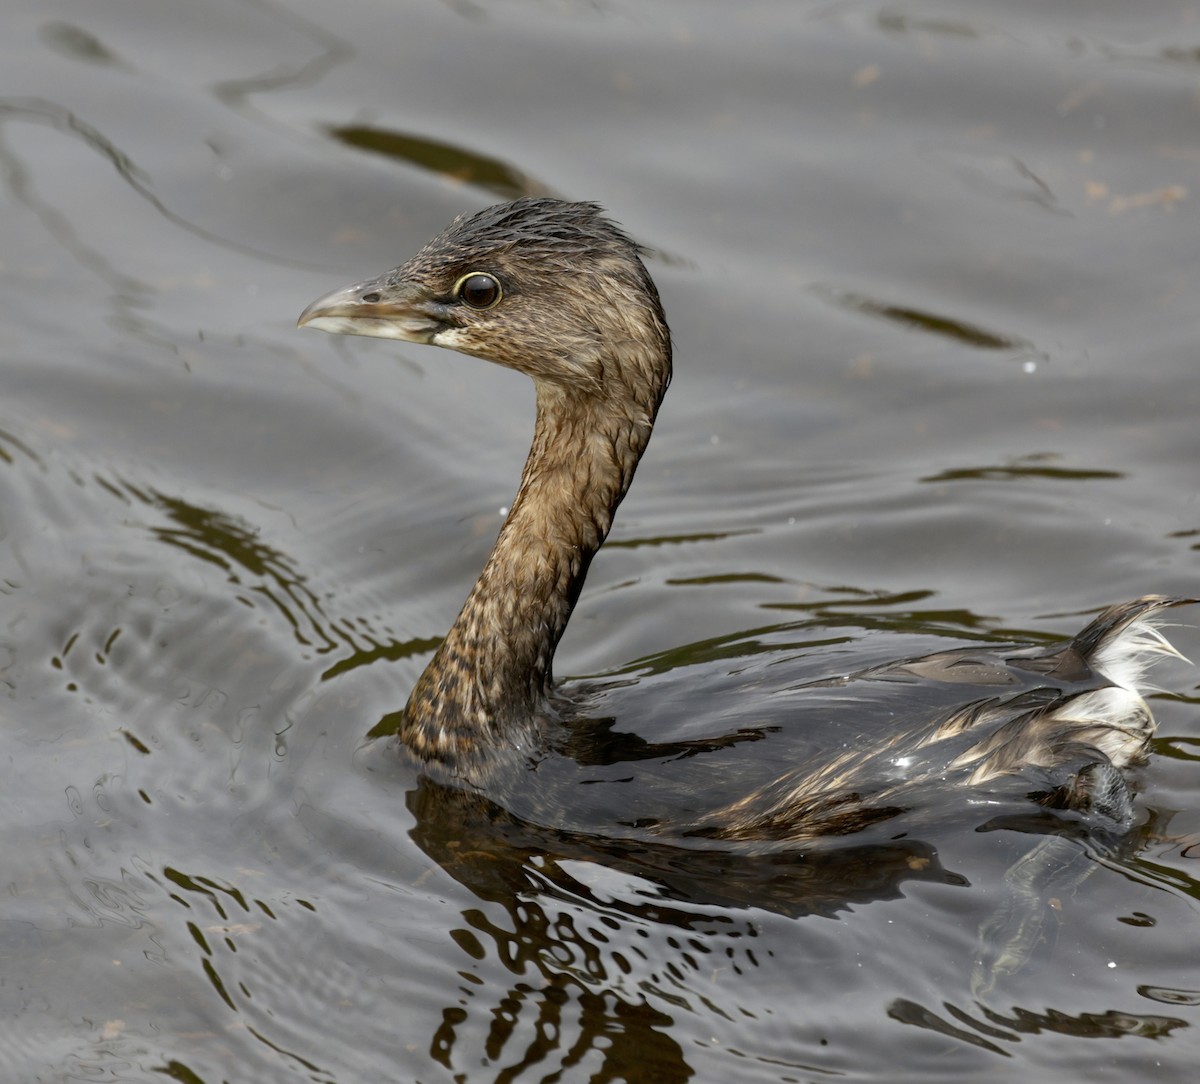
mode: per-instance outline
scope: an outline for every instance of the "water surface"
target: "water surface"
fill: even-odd
[[[1023,968],[988,992],[975,982],[992,921],[1030,837],[962,828],[903,848],[848,853],[839,867],[734,863],[664,853],[640,864],[482,823],[370,747],[368,731],[399,706],[482,563],[516,483],[532,418],[532,391],[521,378],[442,351],[297,333],[294,318],[315,295],[397,264],[456,213],[530,192],[599,200],[648,247],[676,338],[676,376],[653,443],[562,646],[558,673],[640,677],[735,664],[751,643],[808,643],[866,632],[924,641],[1042,639],[1069,633],[1101,605],[1147,592],[1197,594],[1200,535],[1197,249],[1200,146],[1200,8],[1194,3],[595,3],[198,0],[185,5],[11,0],[0,22],[0,680],[3,684],[1,1072],[10,1081],[693,1081],[1191,1079],[1200,1050],[1197,673],[1181,663],[1159,669],[1157,757],[1137,774],[1139,830],[1128,854],[1096,862],[1044,906],[1042,937]],[[1174,638],[1195,658],[1200,634],[1184,628]]]

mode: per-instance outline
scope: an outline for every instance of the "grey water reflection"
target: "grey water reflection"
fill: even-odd
[[[960,318],[888,302],[849,290],[824,286],[814,288],[813,292],[844,308],[886,320],[923,333],[947,338],[975,349],[1001,351],[1027,350],[1033,345],[1022,338],[993,331]]]
[[[408,797],[414,842],[478,900],[499,905],[508,920],[502,925],[477,907],[462,912],[463,925],[448,934],[468,961],[498,960],[512,977],[507,988],[462,985],[460,998],[445,1007],[429,1052],[448,1069],[455,1069],[481,1049],[506,1067],[493,1078],[506,1081],[535,1066],[552,1077],[597,1054],[601,1066],[588,1079],[685,1081],[694,1075],[685,1050],[672,1036],[673,1017],[654,1005],[667,1004],[688,1015],[705,1009],[689,990],[689,978],[717,968],[748,977],[758,966],[758,920],[744,909],[764,909],[791,916],[835,914],[872,901],[900,897],[905,882],[920,880],[962,885],[964,879],[943,869],[931,847],[914,840],[846,848],[829,853],[776,855],[755,860],[734,854],[667,846],[639,845],[577,836],[524,823],[481,799],[422,779]],[[630,935],[651,926],[665,933],[671,951],[655,960]],[[716,1010],[736,1015],[736,1004]]]
[[[233,110],[249,112],[258,123],[272,123],[269,113],[254,109],[250,99],[257,95],[301,88],[317,84],[335,68],[352,60],[355,50],[348,42],[316,21],[304,17],[296,10],[286,5],[263,0],[246,0],[246,6],[261,13],[276,30],[296,31],[315,46],[316,54],[310,58],[289,62],[276,61],[269,70],[261,73],[220,80],[213,84],[212,90],[217,99]],[[293,134],[286,125],[272,125],[285,135]]]
[[[385,630],[377,630],[367,617],[327,613],[331,595],[322,596],[296,561],[264,541],[259,531],[235,516],[160,493],[143,490],[125,481],[118,487],[97,478],[97,482],[117,496],[131,496],[167,516],[168,524],[148,527],[152,537],[224,572],[237,600],[252,608],[263,599],[287,622],[298,645],[319,655],[336,656],[320,676],[326,682],[361,667],[423,655],[437,647],[440,637],[421,637],[398,640]]]
[[[49,47],[74,60],[89,64],[95,64],[132,70],[132,66],[113,52],[95,35],[82,27],[66,21],[48,21],[39,26],[39,36]]]
[[[209,229],[176,211],[156,192],[151,175],[100,130],[60,104],[46,99],[0,99],[0,133],[6,125],[17,122],[49,127],[79,141],[106,160],[129,189],[168,222],[200,240],[248,256],[273,262],[289,262],[270,252]],[[155,290],[149,283],[118,270],[112,258],[81,240],[79,225],[73,222],[73,208],[56,206],[42,198],[32,183],[25,163],[4,141],[0,134],[0,164],[3,168],[4,183],[15,199],[35,213],[49,234],[85,269],[110,285],[117,297],[117,307],[122,311],[146,309]],[[123,317],[130,325],[141,322],[137,318]]]
[[[949,468],[919,480],[923,482],[934,484],[965,481],[1003,481],[1027,479],[1070,482],[1089,481],[1112,481],[1124,479],[1126,474],[1120,471],[1083,467],[1077,468],[1055,465],[1063,458],[1053,453],[1033,453],[1006,464]]]
[[[33,185],[26,164],[3,140],[3,130],[7,125],[18,122],[46,126],[79,140],[109,162],[122,180],[141,196],[165,211],[149,190],[149,176],[100,131],[57,103],[46,99],[0,99],[0,162],[3,166],[5,186],[14,198],[36,214],[49,234],[87,270],[98,275],[121,293],[136,296],[150,293],[147,285],[116,270],[109,257],[84,244],[72,224],[66,208],[57,208],[41,198]]]
[[[546,185],[524,174],[507,163],[471,150],[428,138],[362,125],[330,127],[329,135],[350,147],[389,158],[427,171],[439,177],[453,179],[493,194],[500,199],[515,199],[526,196],[562,196]]]
[[[982,1007],[975,1011],[966,1011],[949,1004],[941,1006],[941,1012],[906,1000],[898,1000],[889,1008],[889,1016],[902,1023],[950,1037],[995,1054],[1010,1056],[1012,1052],[1000,1043],[1010,1044],[1023,1035],[1034,1035],[1049,1032],[1086,1039],[1111,1039],[1134,1036],[1151,1039],[1167,1038],[1175,1030],[1188,1027],[1187,1022],[1179,1018],[1155,1014],[1133,1014],[1112,1010],[1101,1013],[1073,1014],[1052,1009],[1038,1011],[1019,1008],[1008,1014]]]

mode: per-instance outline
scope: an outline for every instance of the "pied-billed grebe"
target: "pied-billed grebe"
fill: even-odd
[[[1154,614],[1189,600],[1150,596],[1105,610],[1070,643],[1053,650],[1017,647],[951,650],[883,664],[871,652],[848,667],[840,657],[830,678],[802,672],[788,683],[760,672],[736,692],[745,720],[720,707],[731,686],[728,673],[712,689],[713,725],[725,735],[656,742],[611,733],[612,720],[592,723],[589,741],[574,741],[571,701],[552,686],[552,660],[590,565],[631,482],[671,376],[671,341],[658,293],[634,243],[592,204],[525,198],[458,218],[404,265],[316,300],[298,319],[302,327],[448,347],[524,372],[536,385],[536,427],[518,492],[483,572],[409,698],[398,727],[400,738],[426,769],[520,806],[569,809],[573,800],[565,781],[613,784],[607,803],[589,791],[592,823],[606,810],[615,832],[733,841],[799,842],[853,831],[921,805],[921,790],[972,795],[985,805],[997,789],[1059,809],[1099,810],[1120,822],[1130,807],[1120,770],[1144,756],[1155,724],[1136,684],[1153,655],[1174,652],[1154,627]],[[653,760],[645,787],[631,790],[629,762]],[[543,786],[559,790],[554,804],[524,799]],[[585,779],[548,764],[572,760],[587,767]],[[652,719],[663,713],[663,698],[643,689]],[[752,757],[742,743],[777,742]],[[692,682],[692,706],[708,694]]]

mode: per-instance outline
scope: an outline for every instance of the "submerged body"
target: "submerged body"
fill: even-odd
[[[1173,651],[1153,626],[1156,613],[1183,601],[1154,596],[1109,608],[1067,645],[1053,650],[1010,648],[903,654],[900,662],[812,655],[781,676],[777,669],[720,676],[704,718],[669,721],[646,684],[562,691],[553,683],[552,660],[591,562],[634,475],[671,375],[671,343],[659,297],[634,244],[593,205],[529,198],[459,218],[402,267],[319,299],[301,315],[301,326],[450,347],[527,373],[538,391],[535,433],[517,496],[481,576],[410,696],[398,728],[401,741],[431,776],[480,792],[516,815],[571,830],[749,846],[813,841],[945,806],[945,799],[1092,812],[1119,826],[1130,812],[1122,770],[1144,757],[1154,726],[1137,684],[1154,655]],[[614,729],[612,716],[638,719],[643,735]]]

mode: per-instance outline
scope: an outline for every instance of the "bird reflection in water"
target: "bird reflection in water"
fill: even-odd
[[[488,957],[512,975],[506,987],[493,980],[464,983],[457,1003],[445,1006],[430,1053],[448,1068],[463,1068],[463,1060],[486,1050],[489,1060],[505,1059],[507,1078],[517,1079],[534,1065],[567,1067],[588,1057],[601,1059],[595,1080],[653,1079],[669,1082],[690,1080],[694,1072],[674,1037],[664,1003],[688,1012],[693,999],[688,980],[723,967],[737,974],[756,969],[755,946],[762,913],[831,916],[856,904],[899,897],[905,882],[966,883],[941,867],[934,849],[921,841],[902,840],[855,846],[806,856],[789,853],[752,857],[709,849],[606,841],[521,822],[496,804],[425,777],[407,794],[414,843],[485,906],[463,910],[463,926],[449,934],[465,957],[463,974]],[[657,942],[675,946],[666,959],[653,959],[639,947],[638,929],[655,928]]]

